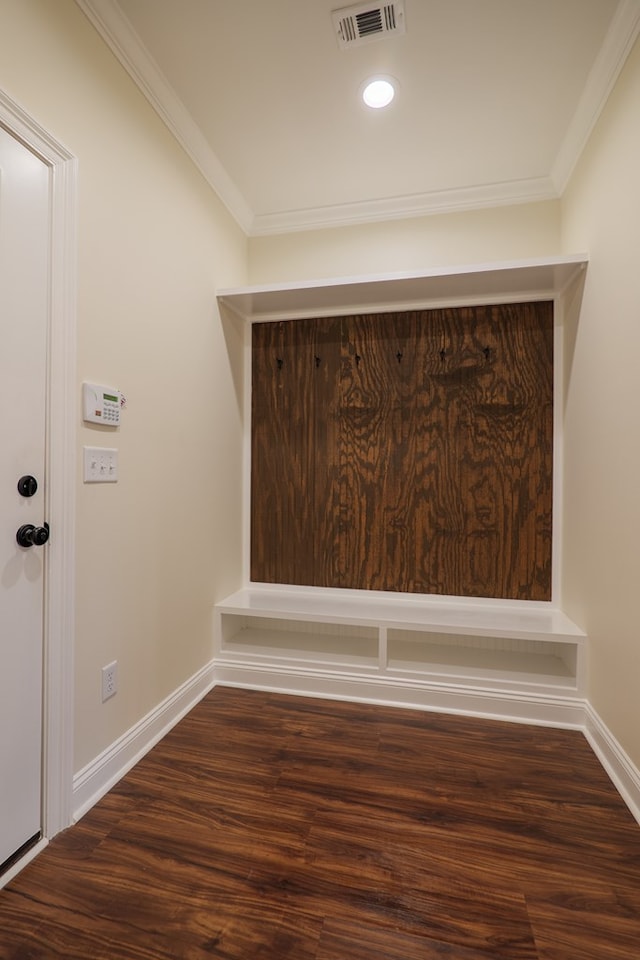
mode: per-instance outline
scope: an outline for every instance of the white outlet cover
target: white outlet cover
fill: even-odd
[[[83,479],[85,483],[103,483],[118,482],[118,450],[114,448],[95,447],[83,446]]]
[[[103,703],[117,693],[118,679],[117,669],[118,667],[117,661],[114,661],[102,668],[101,673],[102,699]]]

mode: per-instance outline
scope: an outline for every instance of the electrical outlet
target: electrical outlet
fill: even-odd
[[[103,667],[101,672],[102,684],[102,701],[105,701],[117,693],[117,660],[113,662]]]

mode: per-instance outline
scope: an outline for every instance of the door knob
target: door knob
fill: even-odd
[[[29,498],[35,495],[38,488],[38,484],[36,478],[30,475],[25,475],[20,478],[17,485],[18,490],[21,496]]]
[[[26,548],[33,546],[33,545],[40,546],[44,545],[49,539],[49,525],[45,522],[42,527],[37,527],[32,524],[24,524],[17,530],[16,539],[19,545]]]

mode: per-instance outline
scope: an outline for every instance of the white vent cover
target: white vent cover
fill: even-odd
[[[394,0],[388,3],[361,3],[333,11],[332,16],[339,47],[345,49],[375,40],[405,33],[404,0]]]

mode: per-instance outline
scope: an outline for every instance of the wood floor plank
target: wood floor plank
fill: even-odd
[[[60,835],[0,893],[0,960],[211,960],[442,960],[638,960],[640,936],[640,830],[580,733],[431,713],[217,687],[75,826]]]
[[[613,903],[608,899],[598,903],[590,898],[581,898],[578,894],[574,900],[562,904],[533,900],[528,900],[528,908],[540,960],[625,960],[640,955],[640,926],[637,904],[633,906],[625,917],[620,904]]]
[[[347,957],[351,960],[489,960],[491,954],[483,951],[461,947],[457,944],[440,942],[430,937],[409,934],[402,931],[388,931],[360,921],[340,919],[327,922],[321,937],[316,960],[342,960]]]

